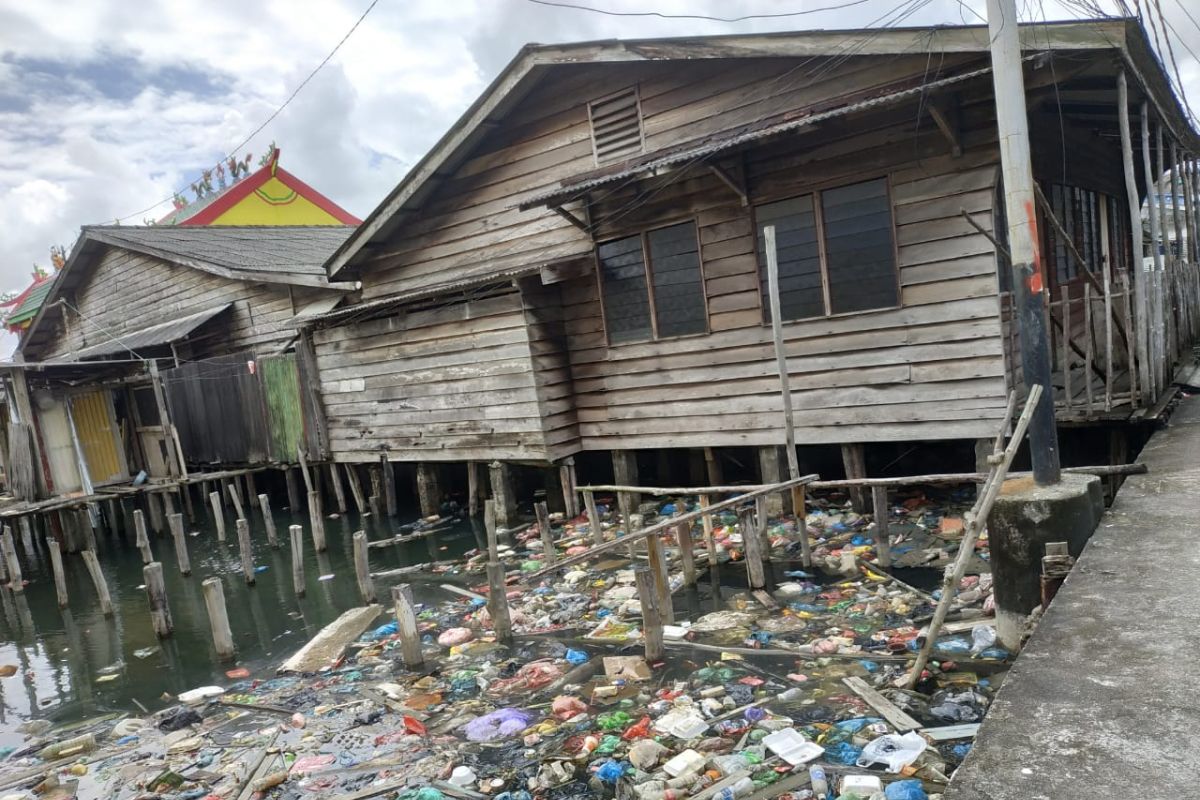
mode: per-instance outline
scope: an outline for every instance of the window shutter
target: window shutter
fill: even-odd
[[[589,104],[594,151],[597,164],[605,164],[621,160],[642,151],[642,125],[639,100],[636,87],[632,87]]]

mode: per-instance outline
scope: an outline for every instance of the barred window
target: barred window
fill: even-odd
[[[686,222],[599,244],[597,253],[600,270],[605,321],[609,342],[614,344],[701,333],[707,331],[707,315],[696,227],[694,222]]]

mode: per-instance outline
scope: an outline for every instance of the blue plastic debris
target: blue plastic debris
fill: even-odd
[[[398,623],[393,621],[378,627],[372,631],[369,637],[371,639],[381,639],[396,634],[398,630]]]
[[[611,784],[615,784],[620,777],[625,773],[625,766],[620,762],[611,759],[600,765],[595,775],[602,781]]]
[[[928,796],[924,789],[921,781],[917,779],[906,779],[890,783],[885,790],[885,796],[887,800],[927,800]]]
[[[573,665],[579,665],[589,661],[589,656],[584,652],[579,650],[567,649],[565,656],[566,660]]]
[[[830,762],[847,766],[851,766],[855,765],[862,752],[862,748],[857,747],[847,742],[840,742],[835,744],[825,747],[825,756]]]

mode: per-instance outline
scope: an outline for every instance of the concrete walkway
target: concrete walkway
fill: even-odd
[[[945,800],[1062,800],[1106,798],[1200,798],[1200,691],[1195,680],[1200,659],[1200,396],[1183,400],[1171,419],[1169,428],[1156,432],[1138,458],[1149,466],[1149,474],[1129,477],[1003,685],[970,754],[945,795]]]

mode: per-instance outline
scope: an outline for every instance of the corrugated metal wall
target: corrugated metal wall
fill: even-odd
[[[177,428],[184,453],[189,463],[218,463],[227,464],[260,463],[269,461],[271,452],[263,393],[253,354],[246,352],[185,364],[162,373],[163,383],[171,419]]]
[[[100,390],[72,396],[70,400],[72,416],[91,480],[94,485],[125,478],[125,472],[117,446],[117,442],[110,405],[111,397],[108,390]]]

